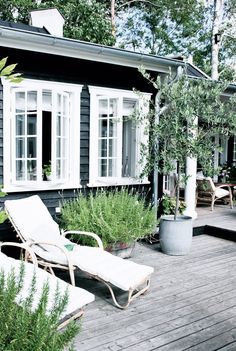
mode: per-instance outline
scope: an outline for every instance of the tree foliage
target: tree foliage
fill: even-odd
[[[111,24],[108,10],[104,5],[95,0],[44,0],[40,1],[34,0],[15,0],[11,1],[7,0],[0,0],[0,18],[3,20],[18,22],[18,21],[27,24],[29,23],[29,14],[31,10],[38,9],[43,9],[52,7],[56,7],[61,13],[65,19],[64,34],[67,37],[97,43],[108,45],[113,45],[115,40],[111,33]]]
[[[7,65],[7,63],[8,57],[6,57],[0,60],[0,77],[3,77],[10,81],[10,82],[19,83],[23,80],[20,73],[15,73],[14,70],[17,65],[18,64],[13,64]],[[0,196],[5,193],[0,192]]]
[[[117,28],[117,36],[118,42],[121,47],[143,52],[161,55],[181,55],[187,57],[192,56],[194,63],[207,73],[210,74],[211,68],[212,29],[214,20],[215,0],[186,0],[180,1],[158,0],[117,1],[117,15],[120,19]],[[236,7],[236,0],[223,0],[223,10],[219,34],[221,34],[220,48],[219,53],[219,64],[220,78],[226,78],[234,81],[235,65],[236,33],[235,25]]]
[[[196,158],[202,167],[205,174],[211,176],[214,172],[213,154],[216,149],[221,151],[220,146],[215,143],[215,135],[221,135],[227,138],[232,135],[236,134],[236,126],[235,111],[236,97],[235,95],[230,98],[222,98],[227,87],[228,83],[221,83],[204,79],[194,79],[190,78],[184,72],[175,78],[169,75],[163,81],[159,76],[154,82],[146,72],[142,70],[143,75],[151,82],[157,90],[159,105],[152,106],[149,113],[148,120],[148,125],[150,125],[151,140],[149,146],[143,145],[142,148],[144,157],[147,161],[145,172],[149,173],[151,169],[157,165],[160,172],[167,174],[175,170],[174,159],[177,163],[177,186],[180,181],[180,171],[185,169],[186,157]],[[158,139],[159,151],[156,150]],[[150,144],[152,152],[150,154]]]

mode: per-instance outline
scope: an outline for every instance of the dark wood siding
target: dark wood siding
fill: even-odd
[[[153,92],[152,86],[146,82],[137,69],[79,59],[46,54],[8,48],[1,47],[1,57],[8,57],[8,64],[17,63],[16,71],[22,73],[24,78],[54,81],[78,84],[83,85],[81,96],[81,100],[80,149],[80,175],[81,183],[83,187],[81,191],[86,192],[91,190],[85,186],[89,180],[89,141],[90,121],[90,98],[88,89],[88,85],[98,86],[111,88],[132,90],[134,88],[147,92]],[[0,198],[0,207],[4,204],[5,199],[20,198],[32,195],[36,193],[40,196],[53,216],[55,215],[55,209],[61,201],[73,197],[77,195],[77,189],[69,189],[71,190],[10,193],[6,198]],[[0,86],[0,184],[4,183],[3,174],[3,93],[2,86]],[[9,225],[5,225],[0,228],[0,240],[6,240],[10,239]]]
[[[130,90],[134,88],[148,92],[154,92],[152,85],[145,80],[136,68],[120,66],[87,60],[73,58],[26,51],[1,47],[1,57],[9,56],[9,63],[18,63],[17,67],[17,71],[22,72],[25,78],[30,78],[50,80],[87,85],[93,85],[121,89],[126,89]]]
[[[85,186],[88,183],[89,179],[89,141],[90,119],[90,98],[87,86],[84,86],[82,90],[81,97],[81,114],[80,129],[81,127],[80,134],[80,169],[81,185]]]

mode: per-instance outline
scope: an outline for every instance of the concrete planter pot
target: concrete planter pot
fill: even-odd
[[[175,221],[173,215],[169,215],[161,217],[159,234],[160,243],[162,251],[167,254],[172,255],[184,255],[188,254],[191,248],[193,228],[192,227],[192,218],[188,216],[178,216]]]

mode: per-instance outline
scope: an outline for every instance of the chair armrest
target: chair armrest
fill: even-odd
[[[62,246],[60,246],[54,243],[45,241],[31,241],[30,243],[28,242],[29,247],[33,246],[34,245],[50,245],[55,247],[59,249],[63,252],[66,257],[68,263],[68,267],[71,269],[73,269],[73,266],[72,261],[70,257],[70,254],[68,250]]]
[[[226,183],[224,184],[216,185],[215,187],[216,189],[221,188],[227,188],[231,195],[232,192],[231,187]]]
[[[0,245],[0,251],[3,246],[11,246],[18,247],[25,250],[28,255],[31,257],[33,263],[37,268],[38,266],[38,262],[36,256],[30,246],[28,242],[23,243],[7,242],[1,242]],[[25,258],[27,258],[27,255],[26,256],[25,254]]]
[[[97,234],[90,232],[80,231],[76,231],[70,230],[72,231],[64,231],[63,230],[62,235],[65,236],[69,234],[86,235],[91,237],[95,239],[97,243],[99,248],[104,249],[103,246],[102,240],[100,238]]]

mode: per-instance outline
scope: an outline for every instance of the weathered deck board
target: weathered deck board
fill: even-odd
[[[133,261],[151,265],[155,268],[149,292],[135,300],[127,310],[119,310],[112,305],[110,297],[105,286],[95,281],[77,277],[77,285],[86,288],[96,294],[96,301],[85,308],[85,314],[82,320],[81,331],[75,340],[77,351],[116,351],[120,350],[135,351],[149,351],[153,350],[170,351],[186,350],[195,351],[211,351],[215,350],[228,351],[236,350],[236,277],[235,273],[236,265],[236,243],[205,235],[193,237],[192,251],[189,255],[180,257],[163,255],[157,245],[136,245]]]
[[[198,216],[198,218],[194,221],[194,225],[195,227],[207,225],[213,226],[218,228],[222,228],[230,230],[234,230],[236,233],[236,206],[234,205],[233,209],[230,209],[228,205],[222,205],[216,204],[213,211],[210,210],[210,206],[198,206],[196,209]]]

